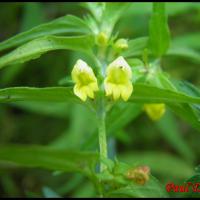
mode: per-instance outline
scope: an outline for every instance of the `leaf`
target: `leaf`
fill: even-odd
[[[130,101],[134,102],[145,103],[173,103],[171,104],[178,103],[193,103],[200,104],[200,98],[196,97],[190,96],[182,92],[167,90],[169,89],[163,89],[156,87],[150,86],[146,84],[140,84],[142,83],[133,85],[134,90],[132,96],[130,97]]]
[[[160,131],[167,142],[182,155],[182,157],[187,159],[190,162],[194,160],[194,153],[190,147],[185,141],[183,138],[183,137],[180,132],[174,117],[173,116],[170,112],[166,112],[164,116],[157,122],[156,121],[156,125]]]
[[[144,185],[136,185],[136,184],[125,186],[127,187],[120,188],[116,190],[108,192],[107,197],[141,197],[139,198],[145,197],[149,197],[147,198],[154,197],[168,197],[168,195],[165,191],[163,186],[162,188],[160,184],[154,177],[151,176],[149,181]]]
[[[164,56],[167,58],[172,56],[175,57],[185,58],[191,61],[199,63],[200,61],[200,57],[199,52],[189,47],[181,45],[181,46],[176,45],[178,44],[171,44],[171,45],[168,50],[165,54]],[[126,58],[142,56],[143,52],[144,49],[148,47],[148,42],[149,38],[147,37],[140,37],[135,39],[129,40],[128,45],[129,46],[127,50],[126,50],[121,54]],[[150,48],[148,52],[150,56],[151,54],[152,56],[152,52]]]
[[[149,84],[153,85],[151,86],[159,87],[165,89],[167,89],[173,91],[180,91],[178,90],[177,90],[175,86],[174,87],[172,80],[171,82],[169,74],[166,73],[162,71],[162,72],[159,71],[157,72],[151,76],[151,80],[149,80]]]
[[[101,30],[106,32],[108,35],[109,37],[112,32],[115,25],[120,18],[129,7],[130,5],[130,3],[124,2],[122,3],[121,1],[120,3],[118,2],[114,3],[108,2],[105,4],[105,8],[102,14],[102,17],[101,22],[102,22],[101,26]]]
[[[92,3],[88,2],[85,2],[81,4],[82,6],[88,9],[98,22],[99,20],[100,22],[102,15],[102,14],[104,10],[105,6],[105,2],[96,2]]]
[[[188,60],[199,63],[200,61],[200,54],[196,51],[195,50],[188,47],[182,46],[178,46],[172,45],[170,49],[168,51],[166,55],[167,56],[174,56],[179,57],[188,58]]]
[[[26,101],[33,101],[52,102],[63,102],[72,101],[79,102],[79,99],[73,94],[72,89],[71,87],[57,87],[41,88],[21,87],[11,87],[13,88],[1,89],[0,92],[0,101],[1,103],[6,102]]]
[[[0,58],[0,68],[10,64],[21,63],[40,57],[43,54],[49,51],[61,49],[65,49],[79,51],[89,54],[91,53],[91,49],[94,43],[93,42],[93,37],[88,35],[84,36],[67,37],[53,36],[47,36],[33,40],[21,46],[9,53]]]
[[[138,37],[140,38],[133,39],[128,41],[128,49],[123,52],[122,54],[124,57],[128,57],[137,56],[141,55],[143,50],[147,47],[148,37]]]
[[[163,176],[167,177],[171,176],[177,178],[186,178],[192,175],[193,171],[193,166],[184,160],[179,157],[172,154],[167,153],[159,151],[147,151],[149,152],[141,151],[130,151],[132,152],[128,152],[122,153],[118,155],[118,159],[129,164],[145,165],[149,166],[153,174],[154,173],[158,173]]]
[[[200,131],[200,105],[198,104],[189,104],[191,105],[185,104],[179,104],[181,105],[173,104],[169,104],[169,106],[173,112],[174,112],[178,115],[184,120],[190,124],[195,128]],[[180,91],[192,96],[199,98],[200,96],[200,92],[199,88],[196,87],[190,83],[186,81],[184,81],[172,80],[174,86]]]
[[[151,66],[151,70],[149,71],[153,71],[146,74],[143,72],[147,69],[144,68],[144,64],[137,67],[138,68],[134,71],[136,72],[135,76],[135,81],[132,82],[145,84],[150,86],[155,87],[162,89],[168,89],[168,90],[177,92],[178,91],[170,79],[170,78],[169,74],[160,70],[160,66],[155,63],[152,63]]]
[[[22,21],[20,24],[20,32],[27,30],[34,27],[35,26],[41,24],[43,21],[44,23],[44,15],[42,3],[30,3],[32,2],[23,4],[23,14]],[[0,78],[1,80],[2,87],[4,87],[4,85],[9,85],[18,74],[22,71],[25,66],[24,64],[18,64],[6,69]]]
[[[42,24],[31,29],[25,32],[18,34],[15,36],[7,40],[0,43],[0,50],[4,50],[13,47],[15,47],[31,40],[44,36],[59,34],[72,33],[72,34],[76,33],[81,34],[90,34],[91,32],[89,28],[85,22],[81,19],[75,16],[71,15],[67,15],[59,18],[47,23]]]
[[[192,93],[186,93],[186,90],[182,91],[177,91],[161,88],[156,87],[145,84],[135,84],[134,87],[134,91],[130,99],[130,101],[135,102],[142,103],[165,103],[177,114],[186,121],[187,121],[194,127],[198,130],[200,130],[200,108],[199,110],[200,101],[199,103],[200,97],[196,96]],[[188,104],[192,104],[193,105],[188,105]]]
[[[183,46],[196,49],[200,49],[200,44],[196,41],[199,41],[200,39],[200,32],[196,32],[194,33],[189,33],[175,37],[173,40],[173,44],[175,44],[177,46]]]
[[[168,104],[169,108],[176,114],[185,121],[187,122],[193,127],[200,131],[200,119],[195,112],[195,110],[189,105],[185,103],[186,104]]]
[[[167,21],[167,16],[165,10],[165,3],[160,3],[154,2],[153,5],[153,12],[150,20],[149,27],[149,42],[150,48],[152,52],[155,56],[160,57],[166,53],[169,47],[170,43],[170,34]]]
[[[59,102],[74,101],[80,104],[80,100],[73,94],[72,87],[48,87],[44,88],[24,87],[12,87],[10,88],[0,89],[0,102],[5,102],[28,101],[36,101]],[[130,102],[145,103],[162,103],[160,102],[167,103],[194,103],[199,104],[200,102],[200,98],[194,97],[181,92],[177,92],[147,85],[145,84],[135,84],[134,87],[134,91],[130,99]]]
[[[4,163],[13,164],[17,166],[26,167],[37,167],[46,169],[51,170],[57,170],[69,172],[85,172],[93,162],[95,162],[98,158],[97,154],[89,152],[82,152],[62,150],[55,149],[55,148],[36,145],[8,145],[6,146],[0,146],[0,161]]]
[[[196,87],[192,84],[187,81],[183,80],[185,81],[181,80],[177,80],[173,79],[172,81],[174,85],[175,85],[178,90],[193,96],[200,97],[200,89]]]

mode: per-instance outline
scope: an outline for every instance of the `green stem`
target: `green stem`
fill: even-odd
[[[103,159],[107,158],[107,148],[106,131],[105,122],[106,112],[104,106],[104,101],[105,100],[101,99],[101,106],[99,111],[98,120],[99,139],[100,158],[100,159],[105,158]],[[101,172],[106,169],[106,165],[100,161],[100,170]]]

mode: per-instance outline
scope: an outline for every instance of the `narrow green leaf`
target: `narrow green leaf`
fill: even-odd
[[[79,102],[79,99],[74,95],[71,87],[57,87],[41,88],[21,87],[12,87],[14,88],[1,89],[0,92],[0,101],[1,103],[6,102],[26,101],[37,101],[56,102],[63,102],[72,101]]]
[[[170,43],[170,34],[167,21],[167,15],[165,11],[165,3],[161,2],[163,3],[154,2],[153,5],[153,12],[150,20],[149,29],[149,42],[150,48],[154,55],[158,57],[160,57],[166,53],[169,47]]]
[[[27,146],[28,145],[10,145],[8,146],[1,146],[0,149],[0,161],[4,163],[13,164],[17,166],[32,167],[37,167],[52,170],[57,170],[71,172],[84,172],[84,170],[88,169],[89,166],[98,159],[98,158],[97,154],[89,152],[78,152],[74,151],[60,150],[50,147],[31,145]]]
[[[200,97],[200,89],[195,86],[189,82],[184,80],[184,81],[177,80],[173,79],[172,81],[174,85],[175,85],[178,90],[193,96]]]
[[[72,87],[52,87],[42,88],[22,87],[12,87],[14,88],[9,88],[1,89],[0,92],[0,102],[4,102],[27,101],[46,101],[51,102],[49,101],[58,102],[63,102],[67,101],[72,100],[76,102],[80,102],[80,100],[73,94]],[[200,104],[200,98],[196,97],[190,96],[184,93],[163,89],[156,87],[150,86],[146,84],[135,84],[134,87],[134,91],[130,99],[130,102],[145,103],[162,103],[160,102],[167,103],[193,103]]]
[[[172,44],[168,50],[165,55],[165,57],[172,57],[170,56],[176,57],[185,58],[191,61],[195,62],[200,63],[200,54],[195,50],[187,46],[182,46],[184,45],[179,46],[175,44]],[[149,38],[147,37],[140,37],[142,38],[138,38],[130,40],[128,44],[129,44],[129,48],[122,53],[122,55],[126,58],[128,58],[142,56],[143,50],[148,47],[148,42]],[[152,53],[149,49],[149,55],[152,55]]]
[[[89,35],[84,36],[65,37],[57,36],[47,36],[33,40],[19,47],[15,50],[11,52],[0,58],[0,68],[10,64],[21,63],[28,61],[32,59],[35,59],[39,57],[43,54],[49,51],[55,50],[64,49],[79,51],[89,54],[91,53],[91,49],[93,45],[93,37]]]
[[[199,42],[196,42],[200,40],[200,32],[194,32],[196,33],[191,32],[193,33],[189,33],[182,35],[178,36],[173,39],[173,43],[178,46],[183,46],[196,49],[200,49],[200,45]]]
[[[176,114],[185,121],[189,123],[191,126],[200,131],[200,117],[198,117],[196,111],[195,113],[195,109],[192,106],[185,103],[183,104],[168,104],[169,108]]]
[[[174,56],[179,57],[188,58],[188,60],[199,63],[200,61],[200,54],[195,50],[188,47],[182,46],[178,46],[172,45],[170,49],[168,51],[166,55],[167,56]]]
[[[193,127],[200,131],[200,104],[178,104],[180,105],[174,104],[169,104],[170,109],[178,115],[184,120],[189,123]],[[183,92],[188,95],[193,96],[199,98],[200,96],[200,90],[192,84],[186,81],[184,81],[172,80],[173,84],[178,90],[178,91]]]
[[[50,35],[59,34],[72,33],[72,34],[76,33],[81,34],[90,34],[91,32],[89,28],[85,22],[81,19],[75,16],[71,15],[66,15],[66,16],[56,19],[48,23],[45,23],[35,27],[25,32],[18,34],[15,36],[7,40],[0,43],[0,50],[9,49],[7,48],[15,47],[31,40],[35,39],[39,37]]]
[[[23,15],[22,20],[20,23],[20,28],[21,32],[29,29],[34,27],[35,26],[43,23],[44,21],[44,17],[45,13],[43,11],[43,4],[38,2],[32,2],[34,3],[28,2],[30,3],[24,3],[23,6]],[[6,69],[0,78],[2,87],[5,85],[9,85],[14,79],[17,75],[21,73],[25,66],[24,64],[18,64]]]
[[[150,86],[146,84],[136,84],[132,87],[134,87],[134,91],[130,99],[130,101],[134,102],[147,103],[189,103],[193,103],[200,104],[200,98],[196,97],[190,96],[182,92],[174,91],[169,90],[156,87]]]
[[[102,16],[102,14],[105,8],[105,2],[95,2],[91,3],[89,2],[85,2],[81,4],[81,5],[90,11],[94,18],[98,21],[100,21]]]

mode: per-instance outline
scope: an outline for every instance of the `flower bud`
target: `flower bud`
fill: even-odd
[[[103,47],[107,46],[108,40],[108,36],[105,34],[107,33],[101,32],[96,36],[96,43],[98,46],[102,46]]]
[[[147,114],[151,120],[152,119],[154,121],[156,121],[160,119],[164,114],[166,109],[165,108],[165,104],[161,103],[157,104],[144,104],[144,109]]]
[[[134,181],[135,182],[140,185],[144,185],[149,179],[150,170],[148,166],[142,166],[132,169],[128,170],[128,171],[126,175],[127,178]]]
[[[126,39],[120,38],[122,39],[118,39],[114,44],[114,49],[119,52],[123,50],[126,50],[128,47],[128,43]]]

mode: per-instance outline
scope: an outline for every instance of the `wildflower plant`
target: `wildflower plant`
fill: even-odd
[[[55,50],[71,50],[79,53],[71,66],[67,66],[68,76],[61,77],[60,86],[43,88],[22,87],[4,88],[0,89],[0,103],[10,103],[18,101],[45,102],[70,102],[85,106],[93,114],[96,123],[91,137],[98,139],[98,145],[91,149],[76,151],[53,149],[49,147],[36,147],[32,148],[17,146],[0,149],[0,161],[9,161],[26,166],[34,166],[41,167],[64,173],[68,171],[82,173],[90,179],[94,186],[97,196],[106,197],[120,196],[125,197],[164,197],[169,196],[152,175],[149,166],[138,166],[137,163],[127,164],[120,161],[117,154],[109,157],[108,139],[125,126],[123,115],[131,115],[133,120],[138,116],[145,112],[150,119],[157,122],[164,117],[167,110],[171,110],[194,127],[200,129],[196,106],[200,104],[200,97],[191,94],[185,90],[162,69],[162,59],[166,56],[177,55],[170,43],[170,35],[164,3],[153,3],[151,16],[149,22],[149,36],[136,38],[127,38],[119,37],[120,32],[117,28],[117,23],[129,8],[131,3],[80,3],[89,13],[82,18],[71,15],[64,16],[45,24],[40,25],[0,43],[0,50],[11,50],[0,57],[0,68],[27,62],[33,59],[38,59],[43,54]],[[20,157],[22,151],[31,154],[38,152],[38,156],[46,155],[48,151],[49,160],[55,159],[50,165],[47,159],[35,159]],[[16,159],[8,152],[13,152],[18,155]],[[92,138],[83,138],[88,141]],[[90,122],[86,122],[91,126]]]

